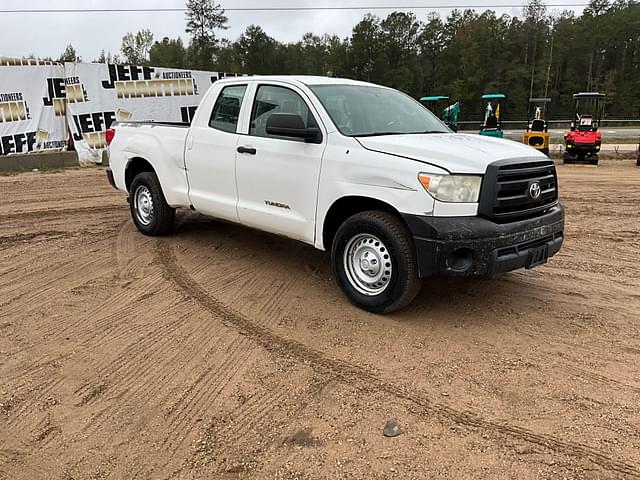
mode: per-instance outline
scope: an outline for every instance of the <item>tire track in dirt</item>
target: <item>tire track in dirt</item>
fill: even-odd
[[[23,244],[13,244],[11,248],[0,250],[0,264],[3,268],[0,268],[0,289],[8,285],[13,285],[16,279],[9,274],[16,273],[19,275],[19,280],[24,280],[24,275],[33,265],[37,265],[41,268],[54,268],[60,258],[52,259],[49,251],[44,249],[42,251],[34,250],[33,245],[27,243]]]
[[[118,353],[118,357],[113,362],[103,363],[95,372],[95,377],[103,379],[120,377],[119,382],[126,386],[138,379],[135,377],[146,374],[143,367],[147,366],[147,362],[152,355],[158,350],[165,348],[167,343],[170,343],[172,335],[185,323],[186,317],[182,316],[173,321],[161,325],[157,329],[154,325],[148,325],[145,334],[140,337],[135,337],[123,350]],[[124,373],[124,376],[119,374]]]
[[[260,295],[268,297],[264,301],[260,303],[260,307],[257,311],[257,315],[264,319],[266,324],[273,325],[280,316],[281,312],[286,310],[294,300],[290,293],[294,284],[295,280],[276,280],[269,282],[264,282],[265,286]]]
[[[169,418],[168,431],[162,444],[167,450],[166,460],[159,464],[143,466],[132,478],[151,478],[154,472],[166,470],[173,462],[181,457],[176,454],[199,423],[193,421],[205,416],[207,406],[215,403],[230,383],[244,366],[256,349],[256,344],[245,337],[241,337],[234,340],[227,348],[227,353],[230,348],[234,349],[223,357],[222,363],[212,361],[221,355],[217,347],[222,340],[218,339],[214,345],[203,356],[208,360],[207,365],[177,400],[173,401],[166,414]],[[167,399],[167,395],[160,399],[163,404]],[[202,337],[196,337],[195,342],[202,341]]]
[[[210,458],[215,454],[214,447],[217,443],[218,438],[224,439],[225,448],[237,448],[251,431],[255,427],[286,398],[289,392],[284,389],[260,392],[254,395],[228,414],[230,420],[225,419],[218,425],[211,423],[205,427],[195,446],[195,451],[190,459],[185,459],[180,466],[172,470],[171,478],[176,477],[193,463],[193,457],[198,459],[197,463],[209,463]],[[166,469],[170,465],[168,461],[162,468]],[[141,478],[148,478],[147,475]]]
[[[215,286],[212,288],[212,292],[219,293],[230,291],[236,292],[245,290],[246,288],[251,286],[255,281],[255,272],[250,268],[245,268],[232,273],[223,285]]]
[[[84,322],[80,324],[71,322],[61,329],[56,325],[55,331],[50,331],[56,338],[65,336],[68,332],[72,331],[75,338],[85,338],[78,346],[85,350],[95,344],[96,340],[104,346],[102,341],[106,338],[110,343],[114,343],[114,338],[106,332],[112,324],[115,328],[120,327],[121,332],[118,338],[127,335],[131,335],[134,329],[128,328],[127,323],[122,320],[127,318],[127,308],[131,311],[135,311],[135,307],[140,300],[139,296],[132,296],[130,289],[123,288],[115,297],[110,297],[100,304],[89,314],[92,318],[92,322]],[[80,395],[78,403],[85,405],[92,402],[106,391],[106,385],[102,384],[96,386],[95,381],[75,391],[76,395]],[[140,262],[135,261],[138,257],[131,254],[127,259],[121,258],[118,266],[127,268],[125,279],[135,268],[140,266]],[[148,276],[142,279],[143,285],[135,285],[139,289],[146,290],[162,283],[162,277],[159,273],[153,276]],[[114,304],[123,306],[116,312],[111,311]],[[137,330],[143,330],[147,325],[139,326]],[[103,314],[107,314],[104,319],[98,321]],[[149,258],[145,258],[142,262],[148,262]],[[124,223],[120,226],[120,230],[124,228]],[[174,305],[175,309],[180,307]]]
[[[0,303],[0,309],[8,305],[13,301],[32,293],[54,282],[49,276],[42,274],[47,270],[54,271],[60,274],[61,278],[74,274],[73,260],[59,255],[53,261],[36,263],[28,260],[21,265],[20,271],[10,272],[15,274],[4,273],[0,285],[0,291],[2,295],[2,300]],[[25,284],[30,287],[25,291]],[[11,294],[15,294],[14,298],[10,298]]]
[[[201,321],[202,331],[195,331],[193,341],[206,344],[209,338],[216,341],[206,351],[200,348],[202,356],[207,362],[203,365],[197,365],[198,375],[176,400],[171,401],[167,414],[167,426],[168,430],[163,443],[169,454],[166,463],[143,468],[138,474],[147,479],[154,471],[165,470],[175,461],[174,456],[192,435],[193,430],[203,424],[194,422],[194,418],[203,418],[207,416],[207,412],[227,390],[259,348],[252,340],[232,329],[227,332],[212,331],[210,321]],[[278,302],[281,295],[275,290],[267,291],[270,285],[265,286],[251,269],[241,269],[223,274],[227,279],[223,285],[212,288],[216,291],[233,292],[234,297],[241,303],[254,308],[263,303],[256,301],[256,295],[269,295],[267,307]],[[194,271],[204,274],[210,269],[209,258],[203,258]],[[192,306],[191,299],[187,297]]]
[[[101,378],[100,388],[96,387],[94,382],[81,386],[75,393],[80,397],[79,402],[92,402],[98,399],[91,394],[97,388],[101,396],[109,392],[110,398],[119,397],[106,411],[110,414],[116,412],[124,404],[134,399],[161,404],[171,393],[161,393],[166,383],[188,365],[200,363],[206,359],[207,369],[183,394],[179,401],[173,404],[169,425],[173,433],[167,437],[177,450],[191,431],[186,426],[189,420],[200,415],[204,409],[215,399],[246,362],[256,345],[232,331],[237,338],[230,344],[224,345],[229,341],[212,330],[208,322],[199,321],[194,328],[190,321],[191,313],[180,300],[161,312],[164,316],[178,317],[177,321],[159,327],[145,323],[135,328],[121,328],[118,335],[109,335],[109,343],[117,344],[123,335],[139,338],[121,353],[115,361],[102,366],[94,377]],[[136,299],[136,294],[149,279],[148,275],[137,281],[139,275],[133,265],[140,263],[149,264],[150,256],[135,254],[148,251],[140,246],[140,241],[146,240],[133,229],[122,225],[115,247],[115,255],[118,268],[117,276],[132,286],[123,291],[128,292],[131,308],[146,309]],[[94,417],[88,426],[93,430],[101,425],[100,419]],[[147,332],[141,339],[132,330]],[[183,355],[185,349],[191,353],[187,356]],[[172,351],[172,355],[167,358],[166,353]],[[101,412],[100,417],[105,418],[105,412]],[[216,360],[221,358],[222,351],[222,364]],[[178,344],[174,343],[176,338],[180,339]],[[149,315],[154,318],[163,315]],[[152,277],[160,276],[160,271]],[[153,304],[148,307],[153,310]]]
[[[145,276],[139,273],[146,265],[149,259],[136,253],[136,246],[131,240],[131,234],[127,231],[130,224],[128,220],[120,223],[114,251],[112,255],[115,259],[115,274],[122,283],[121,288],[93,308],[90,313],[92,321],[82,325],[70,324],[59,330],[59,336],[63,337],[72,331],[77,338],[84,338],[80,345],[84,347],[89,347],[107,338],[110,343],[117,344],[116,340],[126,335],[135,335],[143,326],[134,327],[128,322],[121,321],[131,312],[135,310],[135,306],[144,300],[155,287],[159,287],[163,280],[161,274]],[[128,288],[134,281],[138,282],[134,291]],[[117,337],[112,333],[116,331],[120,331]],[[129,255],[122,255],[123,249]],[[146,251],[138,246],[138,251]]]
[[[233,350],[226,355],[222,363],[213,365],[202,372],[188,390],[189,394],[182,397],[179,402],[180,408],[176,408],[172,413],[172,417],[169,423],[169,432],[164,443],[171,448],[171,453],[175,453],[181,446],[195,428],[196,424],[193,419],[202,417],[208,405],[215,403],[230,382],[235,378],[251,356],[255,347],[254,343],[245,338],[234,341]]]
[[[61,282],[76,278],[81,278],[85,273],[93,268],[97,268],[99,270],[101,266],[107,266],[108,262],[103,258],[95,257],[80,265],[71,258],[56,270],[62,274],[53,278],[49,276],[41,275],[42,269],[29,273],[34,277],[34,282],[29,282],[29,288],[25,290],[24,285],[25,281],[18,283],[14,283],[14,288],[4,294],[7,295],[16,292],[20,293],[0,304],[0,308],[4,310],[4,314],[9,315],[14,315],[19,312],[23,315],[29,313],[35,309],[41,308],[43,300],[51,298],[55,298],[55,294],[61,290]]]
[[[24,244],[34,240],[39,242],[46,241],[52,241],[74,239],[82,240],[83,244],[94,243],[95,239],[104,240],[109,237],[109,233],[116,233],[107,229],[103,229],[100,231],[85,230],[75,230],[71,232],[62,230],[51,230],[32,232],[20,233],[7,236],[0,236],[0,250],[5,250],[17,244]]]
[[[81,342],[80,346],[86,346],[90,340],[105,333],[111,327],[122,326],[116,321],[122,318],[124,312],[119,309],[116,313],[112,311],[114,305],[126,305],[126,300],[131,297],[131,292],[123,287],[118,293],[106,299],[90,312],[92,322],[73,322],[74,317],[65,318],[64,320],[71,320],[66,323],[54,322],[39,326],[39,331],[43,337],[66,338],[71,332],[75,338],[88,337]],[[23,275],[19,284],[29,283],[31,290],[37,289],[38,281],[45,276],[40,273],[46,270],[54,270],[59,273],[64,273],[59,258],[57,263],[46,263],[46,257],[40,261],[30,262],[40,266],[38,270],[27,272],[35,279],[31,279]],[[101,278],[111,267],[110,262],[105,262],[106,269],[98,268],[89,273],[83,266],[82,273],[83,286]],[[58,293],[63,293],[74,290],[71,286],[75,276],[62,275],[55,279],[59,289]],[[112,236],[93,232],[92,237],[98,237],[98,241],[88,242],[86,236],[77,237],[82,241],[82,247],[110,240]],[[154,280],[159,285],[162,278],[158,275],[156,279],[147,279],[149,288],[153,287]],[[113,228],[107,228],[106,233],[118,231],[118,227]],[[130,259],[126,266],[130,267],[137,264]],[[11,278],[7,285],[15,285],[16,281]],[[101,321],[96,321],[105,313],[109,314]],[[60,282],[68,277],[71,282]],[[29,267],[29,261],[24,266]],[[35,301],[30,303],[37,305]]]
[[[238,442],[232,440],[241,440],[244,434],[248,433],[252,428],[265,419],[265,414],[280,402],[289,393],[284,390],[276,390],[274,391],[268,391],[260,395],[254,395],[238,408],[231,412],[233,421],[225,424],[218,428],[212,428],[207,430],[206,435],[210,438],[218,436],[227,439],[232,439],[231,442],[224,442],[233,445]]]
[[[631,391],[636,394],[640,394],[640,387],[619,381],[596,372],[591,372],[574,365],[565,364],[561,367],[565,369],[575,376],[580,378],[587,379],[591,382],[624,391]]]
[[[322,353],[294,340],[281,337],[262,325],[256,324],[230,306],[224,304],[204,290],[178,263],[169,243],[158,239],[156,246],[156,254],[158,262],[163,265],[168,276],[177,287],[211,313],[219,317],[226,323],[244,332],[250,338],[267,350],[276,354],[284,353],[296,357],[320,373],[324,373],[348,384],[362,384],[414,404],[430,414],[465,427],[478,428],[539,446],[547,450],[581,459],[587,459],[603,469],[635,477],[640,479],[640,470],[637,465],[612,458],[590,446],[560,439],[552,435],[537,433],[523,427],[495,422],[483,418],[471,412],[458,410],[425,397],[421,392],[413,390],[403,385],[392,384],[372,374],[360,367],[335,358],[331,358]]]
[[[148,478],[154,471],[172,469],[177,467],[174,463],[176,454],[199,424],[191,422],[195,418],[200,418],[205,415],[207,406],[216,402],[255,354],[257,347],[256,343],[242,334],[226,347],[222,364],[210,364],[174,404],[172,408],[172,417],[174,421],[169,422],[170,429],[163,444],[169,449],[170,459],[160,465],[155,465],[141,470],[136,478]],[[233,296],[244,306],[256,308],[255,296],[267,296],[266,302],[257,302],[260,310],[268,309],[270,314],[282,301],[293,282],[276,281],[266,285],[258,279],[252,269],[241,269],[228,272],[224,275],[229,279],[221,286],[212,286],[212,292],[233,292]],[[272,395],[269,391],[265,396],[256,400],[259,406],[263,403],[263,408],[255,408],[250,401],[233,411],[243,421],[235,425],[244,431],[264,418],[260,415],[268,410],[269,405],[264,405]],[[194,272],[205,273],[208,269],[208,258]],[[206,355],[211,360],[220,357],[221,353],[212,351]],[[176,405],[184,405],[184,410],[175,415]],[[274,286],[281,287],[279,291]],[[234,328],[234,335],[238,335]],[[254,419],[253,414],[259,416]],[[239,429],[234,436],[239,434]],[[272,316],[272,320],[278,317]]]
[[[63,384],[63,379],[52,377],[48,380],[43,382],[38,388],[34,388],[30,390],[32,394],[30,399],[19,404],[18,408],[12,411],[7,423],[18,430],[23,432],[29,428],[33,431],[38,431],[37,436],[41,433],[42,429],[38,427],[43,420],[36,424],[33,422],[39,417],[33,414],[54,405],[56,401],[53,395],[54,390]],[[40,439],[49,436],[50,431]],[[49,404],[47,402],[54,402]]]
[[[116,240],[114,255],[116,261],[118,278],[124,281],[132,281],[137,279],[141,276],[136,271],[140,269],[141,263],[146,259],[141,259],[140,252],[146,252],[150,246],[151,239],[137,234],[138,242],[134,242],[134,235],[133,226],[131,221],[128,219],[121,223]],[[129,290],[123,288],[125,292]]]
[[[56,435],[61,433],[61,428],[56,424],[52,421],[51,417],[48,413],[36,426],[33,431],[34,437],[34,442],[38,444],[39,448],[42,448],[48,444]]]
[[[26,219],[33,220],[42,217],[48,220],[73,215],[100,214],[112,212],[122,215],[122,203],[114,203],[114,204],[89,207],[49,208],[45,209],[22,211],[15,211],[8,213],[0,213],[0,222],[7,220],[19,219],[20,220]]]
[[[193,406],[196,401],[195,411],[199,410],[197,403],[210,399],[211,390],[215,391],[213,399],[217,397],[248,359],[252,353],[250,348],[254,343],[243,335],[234,339],[226,348],[228,354],[224,356],[224,363],[218,366],[215,373],[211,373],[214,366],[202,372],[194,386],[202,381],[205,377],[210,376],[221,378],[220,382],[214,382],[206,392],[202,390],[189,400],[188,404]],[[255,275],[248,275],[248,271],[242,271],[230,273],[230,282],[236,281],[240,278],[244,280],[240,285],[233,289],[227,281],[220,290],[233,290],[235,296],[241,305],[246,305],[253,300],[253,292],[262,284]],[[277,293],[271,301],[267,303],[268,307],[277,300]],[[184,394],[177,403],[187,402]],[[189,413],[185,415],[184,421],[194,415]],[[177,426],[176,430],[181,430],[182,426]],[[215,384],[220,383],[220,387]]]
[[[147,478],[158,469],[164,471],[170,467],[174,472],[181,471],[185,465],[173,465],[175,455],[198,424],[189,425],[188,421],[202,416],[208,404],[215,403],[254,355],[257,346],[254,341],[246,337],[244,332],[240,332],[242,336],[234,342],[235,350],[227,355],[224,363],[211,372],[205,371],[193,385],[193,390],[198,385],[208,385],[206,389],[200,389],[199,393],[190,397],[181,396],[179,402],[189,404],[197,402],[195,407],[182,413],[182,419],[180,424],[173,426],[164,443],[169,449],[171,459],[160,465],[141,470],[136,478]],[[230,287],[227,283],[221,288],[213,288],[213,292],[233,290],[235,298],[244,299],[240,303],[248,305],[247,297],[250,298],[257,287],[262,287],[257,295],[270,294],[265,302],[260,302],[259,311],[267,310],[264,318],[271,319],[270,323],[277,318],[277,307],[282,301],[293,282],[276,282],[263,286],[253,278],[246,278],[246,272],[232,272],[230,281],[245,278],[239,290]],[[237,420],[233,425],[233,434],[228,438],[237,438],[261,421],[272,406],[280,399],[286,396],[283,392],[267,392],[263,396],[252,398],[234,410],[233,414]],[[218,434],[231,433],[231,428],[214,432]],[[283,287],[281,291],[273,289],[274,285]],[[228,446],[236,443],[225,441]]]
[[[126,401],[128,397],[149,398],[155,397],[152,392],[161,388],[165,380],[181,366],[175,361],[183,355],[180,348],[170,348],[175,346],[174,336],[181,328],[188,326],[189,312],[184,312],[185,301],[177,301],[170,309],[158,308],[155,316],[152,304],[147,312],[158,318],[162,312],[177,319],[165,324],[160,320],[145,324],[133,329],[126,325],[120,325],[122,332],[117,335],[108,335],[108,344],[119,345],[123,337],[134,338],[119,354],[114,361],[102,364],[92,376],[104,384],[103,392],[107,390],[107,386],[110,391],[127,391],[127,396],[120,399]],[[95,387],[95,382],[90,382],[79,387],[74,393],[81,396]],[[164,356],[160,354],[171,350],[175,351],[173,355],[160,363],[156,360]],[[122,318],[122,313],[107,316],[105,320]],[[194,341],[202,338],[197,331],[192,332]],[[97,334],[96,339],[104,347],[104,337]],[[93,342],[82,344],[85,349],[92,349]],[[135,335],[139,331],[143,335]],[[147,376],[143,382],[139,380]],[[130,388],[133,384],[137,388]],[[112,407],[117,409],[117,404]],[[134,303],[137,298],[133,297]]]
[[[112,402],[106,412],[102,412],[84,425],[83,432],[93,431],[101,426],[104,413],[114,414],[127,403],[128,399],[135,397],[141,400],[136,394],[141,388],[147,387],[152,391],[159,386],[153,373],[162,367],[166,363],[158,364],[156,360],[161,352],[166,352],[168,347],[174,347],[175,343],[171,341],[171,335],[179,329],[186,320],[186,316],[162,326],[158,329],[151,329],[144,336],[142,340],[135,341],[126,347],[113,362],[105,362],[94,376],[98,383],[107,385],[104,390],[110,394],[109,398]],[[92,388],[96,382],[92,382],[79,387],[74,393],[82,398],[86,391]],[[154,395],[148,395],[146,399],[151,399]],[[166,341],[157,341],[162,338]]]
[[[10,311],[20,309],[22,316],[34,309],[41,308],[42,303],[39,299],[57,298],[60,293],[70,292],[75,280],[81,277],[85,283],[88,277],[90,282],[98,278],[110,268],[110,262],[96,263],[102,261],[96,260],[86,263],[80,267],[75,267],[69,263],[67,259],[63,258],[50,265],[45,265],[43,270],[41,262],[37,262],[39,269],[30,271],[31,277],[24,276],[16,282],[10,283],[6,286],[29,284],[30,288],[25,290],[30,293],[19,302],[19,296],[6,302],[4,311]],[[52,363],[59,363],[60,358],[46,360],[22,371],[21,376],[12,380],[23,384],[23,386],[18,385],[11,390],[18,392],[26,388],[33,392],[27,397],[31,400],[20,403],[9,420],[10,424],[24,424],[21,419],[29,417],[30,413],[35,412],[61,383],[62,379],[54,372],[49,379],[43,381],[39,378],[46,368],[50,368]],[[90,322],[79,323],[71,321],[65,325],[58,322],[52,322],[44,325],[44,331],[39,332],[43,338],[63,338],[69,330],[73,331],[74,337],[79,338],[83,337],[84,330],[93,331],[98,336],[100,327]],[[96,396],[103,394],[102,389],[97,391],[91,391],[79,400],[86,404]],[[44,270],[55,271],[52,280],[39,284],[41,278],[48,276],[40,273]],[[100,237],[100,242],[108,240],[112,237],[103,233]],[[163,281],[159,272],[154,280],[158,285]],[[103,304],[113,305],[114,297],[106,300]],[[24,382],[25,374],[31,374],[30,382]],[[83,247],[87,246],[87,238],[81,238]],[[28,385],[38,384],[36,390]],[[123,288],[123,294],[127,295],[127,291]],[[20,353],[24,354],[25,350],[21,348]],[[37,296],[33,297],[33,292],[37,292]],[[121,320],[108,315],[114,320]],[[76,317],[69,316],[70,321]]]
[[[13,375],[7,375],[3,376],[3,380],[9,382],[20,381],[25,382],[27,378],[28,378],[47,368],[54,367],[59,363],[71,356],[68,354],[61,355],[57,355],[53,358],[41,359],[35,359],[35,363]]]
[[[265,301],[258,302],[257,310],[261,315],[270,324],[277,318],[277,314],[290,303],[291,299],[288,293],[295,280],[284,281],[280,280],[265,283],[249,269],[242,269],[227,273],[228,279],[222,287],[212,287],[213,292],[228,292],[233,291],[234,298],[238,299],[238,304],[246,307],[255,309],[256,297],[267,297]],[[211,387],[201,391],[193,398],[189,400],[189,404],[197,403],[193,410],[184,413],[183,423],[174,427],[167,440],[182,432],[182,436],[177,445],[173,448],[172,453],[176,451],[191,432],[193,428],[189,428],[185,431],[187,421],[197,415],[204,408],[204,402],[212,402],[216,400],[252,356],[255,349],[255,343],[243,336],[238,339],[236,349],[225,358],[225,363],[218,368],[214,374],[205,371],[196,383],[200,383],[206,375],[217,379]],[[201,273],[206,272],[201,263],[194,271]],[[286,297],[286,305],[281,305]],[[242,408],[237,412],[242,416]],[[175,443],[168,440],[168,444]],[[241,283],[238,287],[235,282]],[[180,403],[186,400],[181,398]],[[240,353],[236,352],[241,349]]]
[[[164,384],[180,372],[183,367],[190,364],[196,360],[209,359],[213,358],[218,351],[222,339],[216,338],[208,340],[213,342],[206,351],[196,348],[193,349],[191,355],[186,358],[182,358],[182,363],[177,361],[180,355],[176,354],[173,359],[167,363],[174,368],[163,368],[159,373],[158,383]],[[180,415],[187,416],[186,407],[180,408],[179,403],[184,402],[186,396],[184,392],[180,399],[182,402],[174,402],[166,414],[171,418],[170,425],[177,423],[180,419]],[[184,404],[188,407],[192,407],[194,410],[193,416],[197,416],[201,413],[198,405],[194,405],[195,398]],[[194,345],[201,345],[203,342],[203,337],[195,334],[190,338],[190,342]],[[196,386],[201,386],[204,377],[198,378],[197,383],[191,384],[188,391],[196,390]],[[203,392],[201,396],[212,401],[215,399],[207,395],[208,392]],[[168,400],[168,395],[164,395],[160,400],[163,403]],[[242,365],[242,358],[236,357],[239,365]],[[151,384],[149,389],[153,390],[155,385]],[[209,385],[209,382],[205,382],[204,385]],[[246,352],[247,356],[251,352]],[[152,395],[150,390],[149,395]]]
[[[69,231],[52,230],[50,231],[45,231],[22,233],[5,236],[0,236],[0,249],[8,248],[14,244],[24,243],[41,237],[45,240],[55,240],[61,238],[67,238],[73,236]]]
[[[0,479],[28,478],[29,479],[47,479],[51,477],[50,466],[55,465],[57,459],[52,458],[50,454],[41,450],[38,452],[38,456],[46,461],[41,465],[36,462],[32,461],[31,443],[14,437],[11,441],[16,445],[12,448],[0,448]]]
[[[236,445],[243,439],[243,435],[259,422],[265,418],[265,414],[282,399],[286,397],[288,392],[284,390],[268,391],[261,395],[255,395],[231,412],[235,421],[216,428],[210,426],[205,429],[203,438],[198,439],[197,455],[206,453],[206,446],[215,436],[229,434],[225,439],[225,445],[228,447]],[[191,426],[187,431],[183,431],[177,441],[172,439],[172,435],[178,435],[181,429],[177,428],[167,436],[163,445],[169,447],[170,458],[160,465],[151,466],[138,472],[133,478],[150,478],[155,470],[167,471],[170,467],[173,472],[169,478],[173,478],[187,466],[189,460],[179,460],[178,464],[172,465],[176,459],[176,453],[193,430]],[[228,371],[227,378],[224,384],[211,401],[217,400],[229,382],[235,377],[236,371]],[[256,344],[252,341],[247,339],[247,343]]]
[[[0,288],[7,286],[10,287],[2,293],[5,298],[13,292],[23,290],[23,283],[29,283],[28,293],[36,291],[40,294],[40,288],[52,282],[46,280],[49,275],[42,275],[42,271],[55,269],[57,274],[62,267],[70,267],[69,275],[57,276],[56,281],[73,275],[74,270],[81,270],[86,272],[88,267],[102,259],[94,259],[80,266],[74,265],[74,259],[69,255],[66,260],[56,257],[52,263],[46,262],[47,258],[45,256],[45,262],[35,262],[31,259],[24,262],[12,269],[3,271],[3,277],[8,279],[8,274],[15,271],[20,271],[19,281],[13,280],[9,283],[1,285]],[[83,247],[98,244],[111,238],[110,233],[115,233],[115,230],[104,229],[99,232],[88,230],[73,230],[72,232],[61,230],[37,232],[29,232],[0,238],[0,250],[2,250],[2,239],[5,238],[8,244],[21,244],[31,239],[38,238],[39,236],[52,237],[46,239],[76,239],[81,242]],[[27,294],[23,291],[16,298],[0,303],[0,309],[13,301]],[[36,277],[30,280],[27,276]],[[34,269],[32,265],[36,265],[39,267]],[[28,302],[32,304],[38,302]]]

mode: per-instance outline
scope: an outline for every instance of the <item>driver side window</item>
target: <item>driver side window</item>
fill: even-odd
[[[286,113],[299,115],[307,128],[318,126],[309,108],[306,103],[299,94],[289,88],[271,85],[259,85],[252,108],[249,132],[249,135],[261,137],[276,138],[282,139],[287,137],[276,136],[266,133],[266,127],[268,118],[275,113]]]

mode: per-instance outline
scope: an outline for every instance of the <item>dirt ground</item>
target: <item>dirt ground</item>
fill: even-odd
[[[372,479],[389,478],[406,479],[577,479],[640,478],[640,169],[629,161],[603,161],[600,167],[559,166],[561,197],[567,212],[566,242],[561,252],[542,268],[511,273],[494,280],[430,280],[410,309],[388,316],[374,316],[349,305],[332,281],[328,257],[306,245],[191,214],[180,214],[180,226],[174,235],[156,240],[137,233],[130,219],[124,195],[112,189],[99,168],[0,177],[0,479]],[[397,419],[404,433],[394,438],[382,436],[386,420]]]

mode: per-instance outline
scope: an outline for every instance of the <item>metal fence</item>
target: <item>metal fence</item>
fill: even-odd
[[[640,119],[603,119],[600,123],[600,127],[640,127]],[[528,123],[528,120],[509,120],[502,123],[504,129],[525,129]],[[480,127],[480,120],[459,121],[459,130],[473,130]],[[547,120],[549,128],[567,128],[571,122],[570,118],[561,120]]]

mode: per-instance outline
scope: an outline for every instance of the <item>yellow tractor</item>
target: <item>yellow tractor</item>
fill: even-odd
[[[523,135],[523,143],[542,152],[547,155],[549,154],[549,145],[550,135],[548,131],[548,124],[545,118],[546,105],[552,100],[549,98],[531,98],[530,101],[534,108],[533,118],[528,122],[526,130]]]

